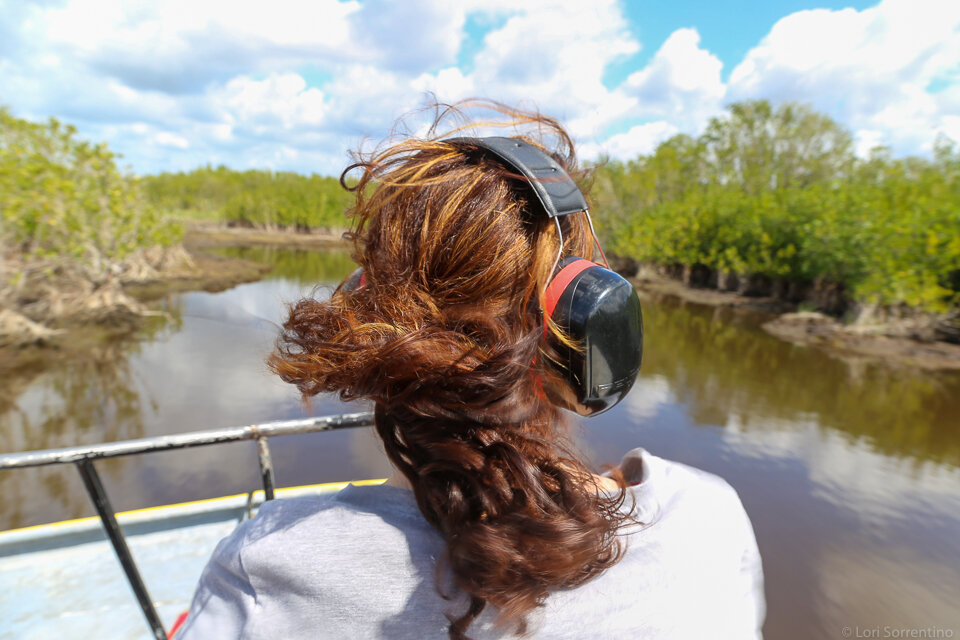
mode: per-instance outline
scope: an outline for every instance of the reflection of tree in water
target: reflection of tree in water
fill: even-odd
[[[146,398],[131,371],[130,358],[139,352],[141,342],[182,321],[177,309],[173,307],[168,318],[153,318],[132,336],[91,338],[86,332],[77,332],[77,341],[89,339],[89,344],[74,344],[56,352],[48,350],[18,354],[18,364],[0,372],[0,451],[12,452],[65,447],[142,437],[144,433],[143,404]],[[22,526],[51,518],[62,519],[88,514],[91,510],[77,473],[71,464],[29,469],[0,471],[0,529]],[[100,463],[101,468],[116,469],[128,463],[122,459]]]
[[[816,350],[792,345],[770,336],[748,322],[737,325],[735,314],[728,309],[711,309],[690,305],[649,304],[644,316],[646,345],[642,375],[661,375],[668,379],[678,398],[689,407],[693,418],[700,424],[725,425],[733,415],[746,430],[753,428],[776,429],[775,418],[811,422],[869,441],[880,452],[960,465],[960,432],[956,428],[956,416],[960,414],[960,375],[837,360]],[[714,318],[720,315],[734,316],[721,322]]]
[[[281,278],[304,284],[323,282],[339,282],[352,272],[357,266],[352,260],[348,251],[324,249],[314,250],[294,250],[287,248],[265,247],[228,247],[216,251],[229,257],[240,258],[274,266],[273,270],[266,276],[268,279]]]

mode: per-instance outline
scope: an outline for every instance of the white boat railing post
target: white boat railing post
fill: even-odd
[[[150,597],[127,544],[124,534],[117,521],[113,510],[93,463],[91,459],[83,459],[76,462],[85,487],[94,505],[141,609],[153,634],[157,640],[166,640],[167,634]]]

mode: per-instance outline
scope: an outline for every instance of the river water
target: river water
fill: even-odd
[[[754,524],[764,564],[768,610],[765,637],[775,639],[867,637],[960,637],[960,375],[841,360],[814,349],[790,345],[763,333],[755,314],[645,298],[645,359],[639,380],[627,400],[608,413],[581,424],[578,445],[597,464],[617,462],[626,450],[636,447],[719,474],[737,489]],[[168,315],[147,326],[137,338],[103,343],[91,357],[42,370],[23,371],[0,381],[0,452],[76,445],[358,409],[324,396],[303,407],[295,390],[272,376],[263,364],[284,312],[283,304],[312,291],[321,296],[354,268],[346,253],[249,248],[230,252],[276,265],[266,279],[218,293],[195,292],[173,295],[159,303]],[[260,486],[253,443],[238,444],[148,455],[99,463],[104,482],[118,510],[240,493]],[[371,429],[274,438],[271,443],[280,486],[386,476],[390,469]],[[0,530],[93,514],[74,468],[0,471]]]

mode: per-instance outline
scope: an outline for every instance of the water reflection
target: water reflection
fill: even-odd
[[[686,305],[646,304],[645,319],[648,337],[643,374],[623,406],[585,426],[595,459],[614,459],[623,450],[640,444],[657,454],[720,474],[738,490],[752,518],[764,560],[769,611],[766,632],[768,638],[838,638],[843,627],[951,628],[960,634],[960,474],[956,423],[959,376],[930,374],[834,359],[820,352],[781,343],[757,330],[757,318]]]
[[[677,400],[687,406],[699,424],[732,425],[739,430],[770,429],[778,423],[769,418],[808,423],[842,431],[854,439],[864,439],[879,452],[960,465],[960,437],[955,416],[960,416],[960,377],[955,373],[936,373],[833,358],[817,350],[788,344],[764,333],[752,317],[729,309],[714,310],[693,306],[648,305],[645,320],[648,342],[643,369],[644,379],[655,376],[669,381]]]
[[[268,276],[269,279],[290,281],[299,285],[312,285],[318,283],[337,283],[352,272],[356,267],[347,250],[294,249],[264,246],[254,247],[230,247],[217,250],[220,254],[231,257],[236,257],[272,265],[273,269]]]
[[[139,352],[141,343],[131,339],[101,340],[85,352],[83,357],[57,354],[27,363],[3,376],[0,406],[0,451],[21,451],[68,446],[141,437],[145,434],[143,414],[153,406],[150,395],[141,392],[129,360]],[[0,473],[0,529],[52,519],[76,517],[86,512],[75,496],[81,485],[73,468],[46,468]],[[179,317],[169,316],[148,323],[139,335],[143,339],[150,339],[167,326],[179,327]],[[129,462],[117,460],[114,467],[121,468]]]

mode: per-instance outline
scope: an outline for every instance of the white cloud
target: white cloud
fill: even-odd
[[[286,129],[306,125],[317,125],[323,122],[326,109],[323,92],[315,88],[307,88],[306,81],[296,73],[270,74],[267,79],[259,81],[242,76],[229,80],[222,92],[212,93],[211,98],[223,111],[223,119],[234,126],[247,126],[259,131],[272,131],[276,128]]]
[[[183,149],[189,148],[189,141],[182,136],[169,132],[164,131],[159,133],[154,136],[154,140],[158,145]]]
[[[732,72],[729,85],[722,82],[722,61],[702,46],[696,29],[680,29],[671,34],[644,68],[633,71],[620,86],[605,86],[603,74],[641,49],[618,1],[533,0],[519,5],[502,0],[388,2],[384,0],[279,0],[267,8],[258,3],[172,0],[138,4],[115,0],[73,0],[33,5],[0,0],[0,102],[9,103],[15,114],[38,119],[54,115],[75,123],[86,137],[106,140],[141,172],[223,163],[239,168],[256,166],[336,173],[362,138],[382,139],[397,117],[419,107],[430,92],[443,102],[479,95],[554,115],[567,125],[587,159],[605,151],[617,157],[633,157],[678,131],[697,135],[708,118],[721,112],[724,101],[756,97],[809,101],[855,131],[861,151],[878,143],[893,145],[895,151],[917,153],[929,148],[937,132],[960,135],[960,2],[888,0],[866,11],[802,11],[783,18]],[[467,18],[488,30],[465,54]]]
[[[929,87],[938,80],[956,80],[960,66],[960,4],[952,0],[885,0],[874,7],[859,12],[852,9],[800,11],[783,18],[731,73],[728,96],[737,99],[761,98],[809,102],[853,129],[880,132],[883,137],[870,139],[870,144],[880,141],[899,152],[914,153],[928,150],[938,130],[945,126],[944,118],[956,107],[948,103],[949,93],[930,92]]]
[[[216,120],[225,109],[218,102],[244,82],[247,93],[236,97],[225,108],[242,108],[261,99],[276,98],[271,108],[282,110],[276,121],[287,128],[297,119],[317,125],[323,111],[321,95],[307,92],[297,96],[296,114],[292,114],[282,100],[302,90],[292,85],[271,86],[270,78],[309,74],[322,79],[356,81],[358,70],[373,70],[379,75],[415,76],[454,61],[462,36],[465,11],[434,0],[407,2],[401,5],[376,1],[281,0],[266,7],[260,3],[215,1],[198,3],[185,0],[136,4],[117,0],[71,0],[56,6],[3,9],[18,24],[5,23],[0,35],[8,36],[0,49],[0,85],[4,100],[18,99],[17,110],[33,117],[56,113],[78,121],[107,122],[151,120],[166,123],[179,117],[195,121]],[[389,99],[396,80],[381,85],[379,97]]]
[[[361,9],[359,3],[333,0],[277,0],[268,6],[251,2],[172,0],[147,4],[125,2],[121,0],[74,0],[61,7],[38,9],[34,17],[39,37],[57,50],[83,62],[92,69],[117,79],[134,88],[172,93],[197,93],[211,82],[227,80],[236,74],[270,70],[278,64],[299,64],[317,60],[329,63],[363,56],[363,52],[352,43],[350,18]]]
[[[631,104],[629,100],[605,87],[602,81],[603,72],[610,63],[639,51],[639,44],[630,34],[618,3],[613,0],[604,0],[588,3],[570,1],[536,2],[523,5],[523,10],[515,10],[500,27],[485,34],[482,49],[474,56],[472,72],[458,76],[447,69],[417,79],[415,86],[434,90],[441,100],[459,99],[468,91],[516,105],[536,108],[561,118],[574,136],[582,139],[591,137],[627,110]]]
[[[868,157],[873,149],[883,145],[883,133],[875,129],[862,129],[855,132],[854,136],[855,144],[855,152],[858,157],[864,158]]]
[[[466,19],[466,10],[460,3],[443,0],[406,0],[402,3],[391,0],[364,0],[361,10],[351,16],[352,35],[357,41],[357,46],[368,54],[367,62],[374,63],[379,67],[408,74],[416,74],[455,62],[463,36],[463,30]],[[364,60],[357,55],[356,60]]]
[[[960,116],[956,115],[944,115],[942,125],[940,132],[955,141],[960,141]]]
[[[473,77],[467,76],[457,67],[448,67],[439,71],[435,74],[424,73],[412,82],[412,88],[425,92],[429,92],[442,97],[445,101],[450,102],[456,101],[470,97],[476,94]]]
[[[637,100],[636,112],[644,116],[668,117],[672,123],[689,130],[700,129],[708,118],[720,110],[726,88],[721,79],[722,62],[714,55],[699,46],[700,36],[695,29],[684,28],[674,31],[659,49],[650,63],[643,69],[630,75],[625,82],[622,91]]]
[[[659,143],[679,132],[678,127],[667,121],[662,120],[634,126],[625,133],[613,135],[601,144],[591,143],[580,148],[585,157],[594,157],[604,154],[616,159],[626,160],[635,159],[640,155],[651,153]]]

